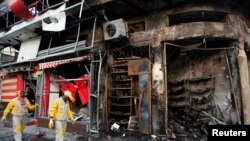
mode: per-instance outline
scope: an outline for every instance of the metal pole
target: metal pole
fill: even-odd
[[[99,60],[100,58],[99,62],[98,75],[97,90],[97,99],[98,97],[97,102],[97,128],[99,131],[99,113],[100,99],[100,76],[101,72],[102,60],[102,54],[100,50],[99,51]]]
[[[231,87],[231,91],[233,94],[232,93],[234,101],[236,110],[236,112],[239,124],[241,125],[241,120],[239,111],[239,107],[236,99],[236,93],[233,82],[232,76],[231,69],[229,65],[229,63],[228,54],[226,50],[224,50],[224,52],[226,59],[227,68],[230,82]]]
[[[76,7],[81,5],[81,2],[77,3],[73,5],[66,8],[65,7],[65,11],[69,10]]]
[[[83,6],[85,1],[86,0],[82,0],[81,5],[79,16],[80,19],[82,15]]]
[[[6,17],[7,18],[6,23],[6,29],[8,26],[9,16],[9,12],[7,12]]]
[[[164,117],[165,119],[165,128],[167,131],[168,125],[168,98],[167,87],[168,89],[167,85],[168,87],[167,82],[168,82],[167,79],[167,68],[168,70],[167,65],[167,52],[165,42],[163,45],[163,58],[162,62],[163,61],[164,77],[164,88],[165,86],[164,90],[166,91],[164,91],[165,99],[164,97],[165,103],[165,109],[164,107],[165,113]]]
[[[58,80],[50,80],[53,82],[62,82],[69,81],[82,80],[89,80],[89,78],[81,78],[77,79],[72,79]]]
[[[92,112],[93,114],[92,107],[92,87],[93,83],[92,85],[93,78],[92,74],[93,76],[93,64],[92,59],[94,58],[92,53],[91,55],[91,62],[90,69],[91,73],[89,74],[90,82],[88,87],[89,89],[89,102],[88,107],[89,105],[89,112],[88,110],[89,114],[89,126],[90,128],[89,129],[92,133],[92,122],[93,118],[92,120],[93,117]]]
[[[76,50],[76,48],[78,44],[79,37],[81,25],[81,23],[79,23],[78,28],[77,36],[75,45],[74,50],[75,52]]]
[[[90,72],[86,65],[84,63],[84,66],[88,74],[90,74]]]
[[[97,17],[95,17],[93,28],[92,35],[92,40],[91,47],[95,46],[94,45],[95,32],[96,26]]]
[[[49,46],[47,50],[47,56],[49,54],[51,45],[52,43],[54,33],[53,32],[50,40]]]

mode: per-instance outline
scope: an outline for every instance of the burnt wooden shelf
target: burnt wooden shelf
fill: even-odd
[[[125,106],[130,106],[130,104],[120,104],[112,102],[111,105],[116,106],[120,106],[123,107],[121,106],[127,107]]]
[[[130,82],[132,80],[130,79],[119,79],[121,80],[118,79],[116,80],[111,80],[114,82]]]
[[[131,98],[133,96],[109,96],[112,98]]]
[[[125,87],[127,88],[111,88],[111,90],[130,90],[132,88],[129,87]]]
[[[124,124],[128,124],[128,121],[112,121],[112,123],[116,123],[121,125]]]
[[[124,63],[120,64],[116,64],[112,65],[112,67],[117,68],[127,67],[129,65],[127,63]]]
[[[110,107],[109,112],[109,118],[108,116],[109,121],[114,120],[111,122],[114,122],[118,124],[127,126],[128,124],[129,118],[132,112],[132,100],[134,96],[132,96],[133,88],[133,77],[128,75],[128,63],[127,59],[126,61],[120,60],[122,61],[115,61],[110,72],[110,80],[111,84],[109,88],[110,88],[109,95],[110,102],[109,107]]]
[[[113,71],[110,73],[115,74],[127,74],[129,72],[127,71]]]
[[[129,113],[124,113],[120,112],[110,111],[111,114],[122,116],[129,116],[131,114]]]

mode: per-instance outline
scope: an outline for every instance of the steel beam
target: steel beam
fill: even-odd
[[[214,22],[197,22],[193,23],[186,23],[174,26],[146,31],[132,33],[129,39],[130,44],[134,46],[145,46],[150,45],[154,47],[160,46],[161,42],[164,41],[173,41],[185,39],[206,38],[210,38],[235,39],[235,40],[239,38],[239,36],[243,36],[246,34],[243,29],[239,26],[230,24]]]

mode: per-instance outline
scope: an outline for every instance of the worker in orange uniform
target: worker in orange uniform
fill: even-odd
[[[75,101],[76,100],[72,97],[72,93],[69,91],[65,91],[62,96],[54,100],[51,108],[49,113],[50,117],[49,126],[50,129],[54,127],[54,123],[53,120],[55,120],[56,136],[56,140],[54,141],[63,141],[64,139],[65,134],[67,126],[67,122],[68,116],[74,125],[75,121],[73,117],[72,111],[70,109],[69,104],[69,100],[74,103]]]
[[[12,116],[13,127],[14,137],[15,141],[22,141],[22,133],[25,127],[26,121],[26,117],[28,113],[28,110],[33,110],[38,106],[37,104],[33,105],[31,105],[29,101],[25,96],[25,92],[23,91],[18,91],[17,93],[18,97],[15,98],[10,101],[7,106],[5,110],[4,109],[4,114],[2,118],[2,122],[5,122],[6,120],[7,115],[11,112]]]

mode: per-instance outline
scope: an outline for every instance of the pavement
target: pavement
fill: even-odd
[[[99,134],[94,134],[88,135],[88,137],[81,136],[77,134],[67,133],[66,132],[65,141],[143,141],[148,140],[147,137],[139,134],[134,134],[127,132],[121,132],[117,133],[113,132],[106,133],[108,132],[103,132]],[[34,125],[30,126],[27,126],[24,131],[23,136],[23,141],[54,141],[55,139],[55,130],[46,128],[37,127]],[[6,127],[3,126],[2,122],[0,122],[0,141],[14,141],[13,132],[12,133],[12,128]],[[35,139],[36,135],[45,133],[45,136],[40,137]]]

